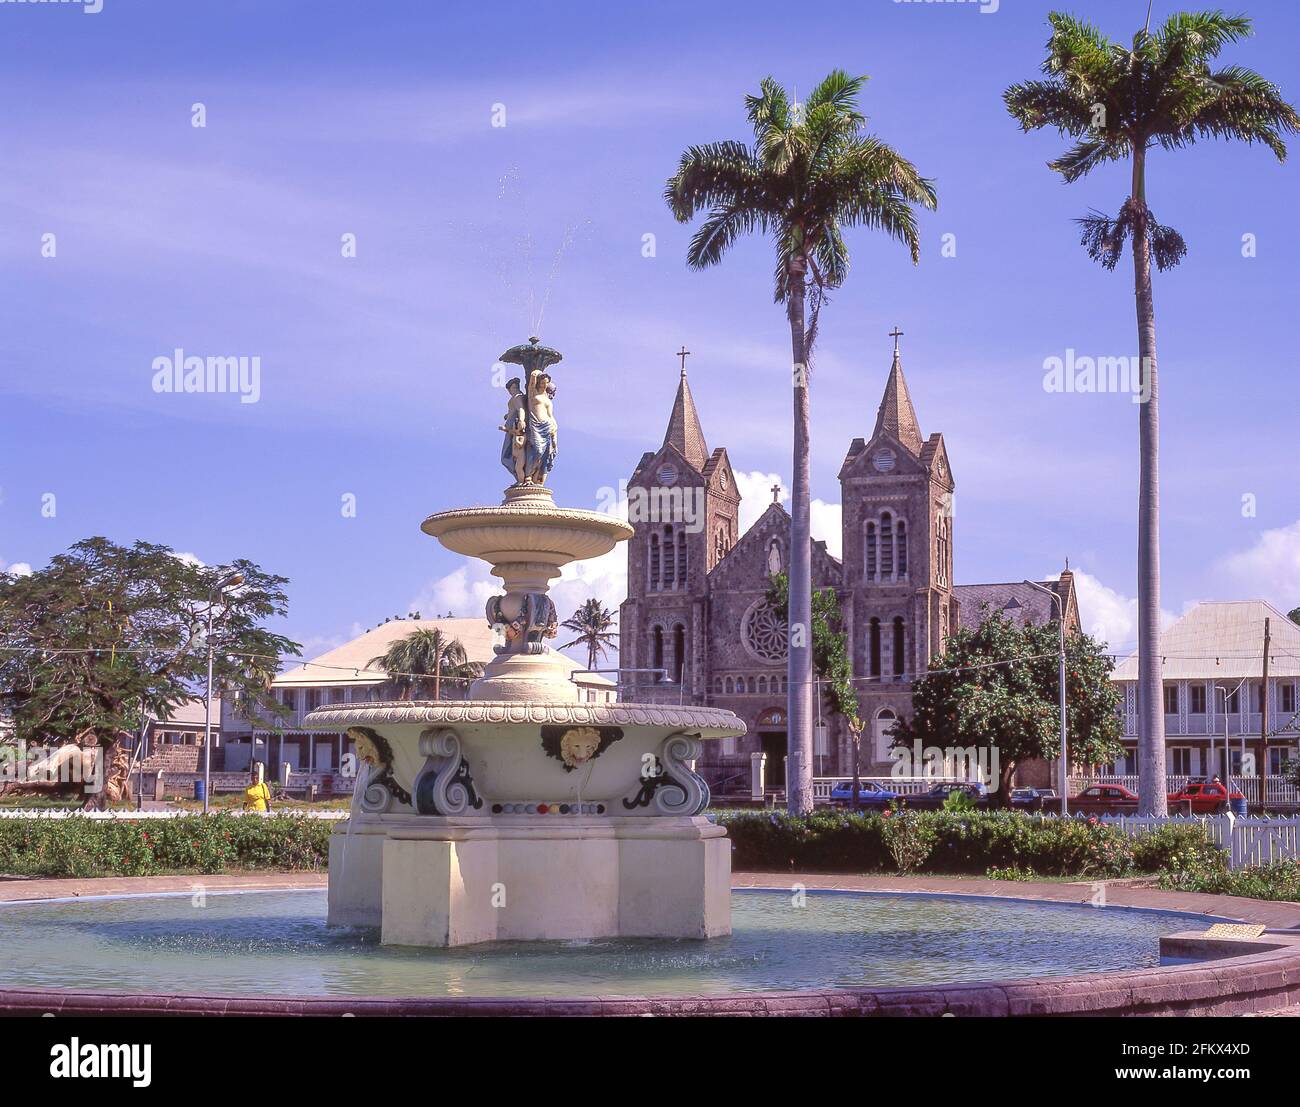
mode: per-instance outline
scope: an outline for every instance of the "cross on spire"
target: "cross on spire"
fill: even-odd
[[[686,357],[690,355],[691,351],[687,350],[683,345],[676,355],[681,359],[681,372],[684,377],[686,370]]]
[[[773,494],[773,504],[779,503],[779,497],[781,489],[779,482],[770,487]]]
[[[889,336],[894,339],[894,354],[897,356],[899,349],[898,339],[904,334],[896,325],[893,331],[889,332]]]

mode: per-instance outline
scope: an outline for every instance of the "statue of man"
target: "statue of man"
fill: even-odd
[[[532,483],[543,484],[554,463],[558,448],[558,428],[555,420],[553,403],[556,389],[549,375],[543,369],[537,368],[528,373],[527,408],[527,426],[525,452],[525,463],[526,479]]]
[[[501,454],[501,463],[514,478],[517,484],[526,480],[525,459],[527,427],[526,399],[521,392],[521,380],[516,377],[507,382],[506,387],[509,397],[508,406],[501,429],[505,434]]]

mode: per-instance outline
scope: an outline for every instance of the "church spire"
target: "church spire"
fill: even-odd
[[[674,446],[697,471],[702,471],[709,458],[709,453],[687,378],[685,363],[686,351],[679,351],[682,361],[680,381],[663,444]]]
[[[883,431],[890,434],[915,455],[919,455],[923,445],[923,439],[903,374],[897,340],[903,333],[896,328],[891,334],[895,341],[892,365],[879,409],[873,436]]]

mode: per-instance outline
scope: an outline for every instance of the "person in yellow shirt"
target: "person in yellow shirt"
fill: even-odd
[[[259,763],[254,763],[252,771],[252,780],[250,786],[245,789],[243,806],[244,810],[269,814],[271,793],[269,786],[263,781],[263,765]]]

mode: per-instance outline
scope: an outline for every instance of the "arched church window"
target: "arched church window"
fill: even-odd
[[[900,579],[907,575],[907,534],[905,520],[899,519],[897,526],[896,551],[897,574]]]
[[[733,678],[727,676],[725,683],[725,692],[729,695],[734,693],[734,683]]]
[[[655,533],[649,536],[649,587],[652,591],[660,588],[660,573],[661,551],[659,535]]]
[[[678,684],[682,683],[685,666],[685,653],[686,647],[684,626],[680,623],[675,625],[673,633],[672,679]]]
[[[660,670],[664,668],[664,634],[662,626],[655,626],[652,632],[651,657],[651,667],[655,669]],[[653,675],[656,683],[663,679],[663,673],[657,672]]]
[[[663,580],[663,588],[668,589],[676,588],[676,561],[674,553],[673,528],[667,525],[664,529],[663,550],[663,563],[664,567]]]
[[[878,678],[881,674],[881,630],[879,618],[872,617],[869,624],[868,635],[868,650],[869,676]]]
[[[877,547],[877,527],[875,522],[867,522],[865,533],[865,574],[867,580],[875,580],[877,575],[878,554]]]
[[[678,532],[677,539],[677,580],[679,588],[685,588],[687,584],[687,538],[685,530]]]
[[[886,511],[881,515],[880,530],[880,571],[882,579],[888,580],[894,575],[894,566],[893,518],[890,512]]]
[[[905,673],[905,625],[902,616],[896,616],[893,620],[893,653],[892,664],[893,672],[896,677],[901,676]]]
[[[766,675],[761,675],[758,679],[758,692],[761,694],[766,694],[768,690],[768,683]]]

